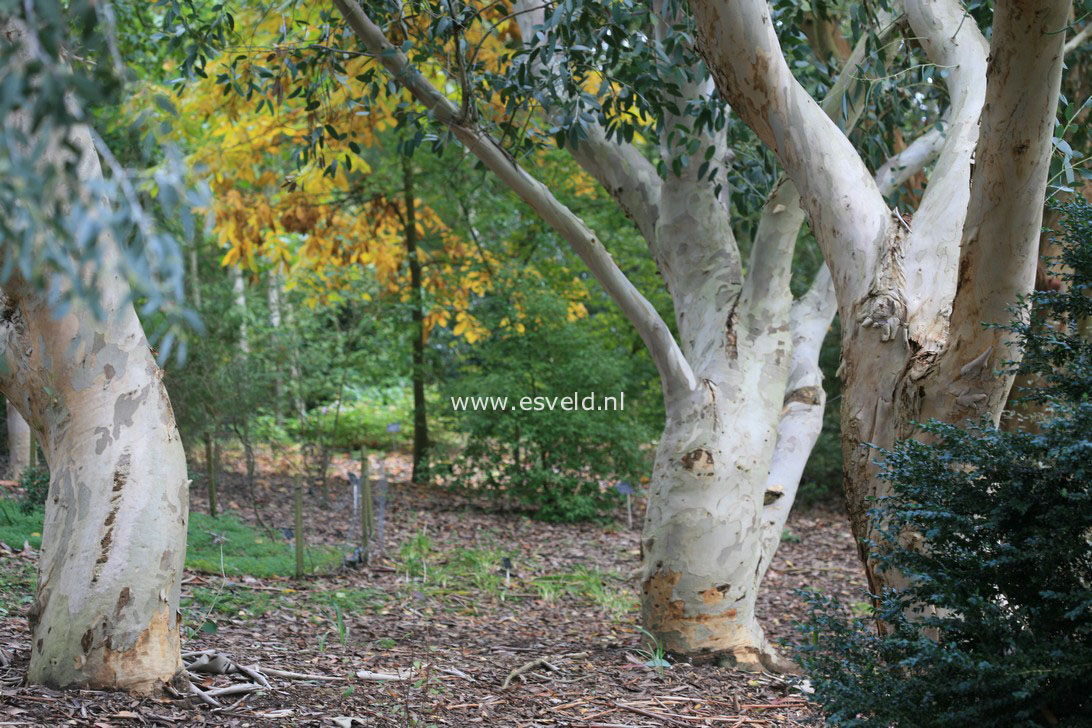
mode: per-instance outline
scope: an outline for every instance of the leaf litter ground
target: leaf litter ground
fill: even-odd
[[[615,526],[542,524],[512,513],[492,512],[448,493],[408,484],[406,460],[392,457],[383,551],[365,568],[345,567],[299,580],[187,572],[183,588],[184,654],[195,690],[173,698],[140,699],[98,691],[57,691],[24,684],[30,647],[24,606],[0,617],[0,725],[435,726],[575,726],[607,728],[658,726],[821,726],[820,713],[791,679],[714,666],[677,663],[659,668],[638,627],[636,570],[639,558],[639,512],[630,530],[623,509]],[[759,614],[771,640],[797,639],[792,622],[806,613],[797,589],[815,589],[850,602],[861,601],[864,587],[845,516],[832,506],[795,513],[760,595]],[[251,507],[242,475],[227,471],[220,500],[241,519],[255,525],[257,514],[273,539],[291,527],[293,488],[282,458],[260,457],[255,489],[257,509]],[[347,460],[335,462],[326,498],[317,491],[306,496],[307,542],[350,550],[358,530],[345,475],[354,465]],[[9,548],[0,558],[3,588],[27,591],[35,557],[34,551]],[[193,511],[208,511],[204,490],[195,487],[190,497]],[[7,594],[7,603],[29,601],[25,594]]]

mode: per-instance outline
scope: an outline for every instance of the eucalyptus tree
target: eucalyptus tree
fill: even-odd
[[[321,109],[323,85],[358,88],[351,102],[363,112],[382,95],[406,88],[416,100],[418,133],[410,148],[426,139],[430,122],[451,134],[561,235],[643,338],[660,376],[668,418],[657,451],[643,541],[642,611],[645,625],[670,651],[695,659],[725,659],[750,668],[784,667],[765,637],[754,611],[758,589],[776,548],[805,463],[819,431],[825,399],[816,355],[835,310],[829,274],[819,271],[806,294],[794,301],[790,292],[793,252],[804,216],[791,181],[775,186],[757,224],[746,266],[723,189],[733,155],[725,129],[729,116],[691,44],[676,39],[691,30],[679,6],[646,7],[633,4],[568,3],[549,8],[528,2],[497,19],[470,5],[379,8],[386,31],[354,0],[334,0],[362,48],[354,47],[330,15],[307,27],[308,38],[286,34],[283,47],[270,49],[261,71],[223,73],[222,82],[240,94],[255,94],[271,106],[288,85],[284,74],[314,74],[325,81],[296,86],[316,97],[308,108]],[[518,134],[535,119],[518,111],[531,97],[541,104],[555,134],[630,216],[648,243],[673,302],[677,334],[619,268],[591,229],[520,165],[500,140],[515,137],[514,152],[527,152]],[[630,54],[631,67],[649,60],[658,77],[646,79],[641,99],[611,92],[600,97],[583,91],[580,77],[566,73],[582,46],[605,77],[612,61],[595,57],[599,47],[616,56],[636,43],[646,55]],[[871,32],[891,32],[891,19],[886,17],[862,36],[842,75],[831,89],[828,110],[849,126],[860,116],[862,95],[851,82],[865,64]],[[881,170],[877,184],[892,189],[928,161],[944,137],[929,131]],[[493,29],[515,17],[520,27],[516,61],[494,50],[502,68],[486,73],[478,59]],[[317,113],[310,159],[322,159],[323,136],[353,135],[352,128],[328,128]],[[342,63],[363,53],[377,57],[391,83],[374,68],[350,78]],[[591,27],[592,43],[585,46],[553,31],[580,26]],[[655,136],[660,164],[652,162],[634,138],[636,132]],[[484,109],[507,105],[508,123],[492,124]],[[651,125],[624,121],[647,113],[656,119]],[[436,75],[439,63],[452,70],[446,81]],[[269,67],[279,57],[293,62]],[[609,32],[595,34],[599,20]],[[397,48],[385,33],[399,36]],[[467,30],[479,22],[477,37]]]
[[[117,102],[123,70],[110,32],[113,17],[107,4],[77,1],[65,4],[45,2],[0,5],[0,211],[0,335],[4,344],[0,366],[0,389],[30,426],[45,455],[50,481],[35,597],[28,614],[31,627],[30,683],[150,691],[174,677],[180,668],[178,606],[186,537],[188,486],[185,459],[159,368],[132,303],[141,294],[149,311],[159,307],[172,330],[159,343],[166,355],[184,318],[173,302],[181,299],[180,255],[174,239],[159,230],[138,187],[142,183],[119,163],[89,123],[91,105]],[[157,186],[161,214],[191,218],[180,171],[166,163],[149,183]]]
[[[802,204],[832,274],[842,323],[842,370],[845,384],[842,423],[846,499],[873,593],[902,580],[896,573],[879,571],[868,555],[867,541],[876,540],[867,516],[872,498],[888,494],[888,485],[878,479],[873,446],[887,448],[911,434],[914,422],[935,419],[952,422],[983,415],[997,421],[1011,384],[1011,376],[996,371],[1019,354],[1002,330],[983,325],[1006,322],[1017,297],[1032,291],[1071,3],[1067,0],[1004,0],[993,9],[990,41],[986,41],[977,21],[957,0],[905,0],[906,16],[929,61],[946,71],[942,80],[951,101],[950,127],[920,203],[911,216],[890,207],[854,145],[793,76],[766,0],[741,0],[729,4],[692,0],[699,47],[724,98],[775,154],[800,191]]]

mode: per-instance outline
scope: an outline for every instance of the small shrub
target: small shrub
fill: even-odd
[[[1092,309],[1092,207],[1080,200],[1067,209],[1063,278],[1069,290],[1035,293],[1035,321],[1024,313],[1011,327],[1025,354],[1019,371],[1038,373],[1046,385],[1029,396],[1048,405],[1037,432],[1004,432],[986,422],[966,429],[934,422],[922,427],[934,444],[908,440],[886,455],[885,473],[894,495],[880,501],[871,516],[879,528],[884,546],[875,553],[883,567],[901,571],[909,585],[878,596],[876,615],[886,629],[877,634],[872,616],[849,617],[838,602],[811,595],[812,614],[802,629],[810,641],[799,653],[832,724],[847,726],[1092,726],[1092,696],[1087,687],[1092,664],[1092,409],[1092,344],[1080,328]],[[904,537],[915,533],[924,539],[924,547],[912,547]]]
[[[526,508],[536,519],[563,522],[603,519],[624,500],[614,486],[619,481],[638,482],[649,469],[649,451],[643,446],[656,436],[641,418],[645,362],[597,331],[589,319],[568,320],[565,301],[544,293],[523,299],[521,329],[497,324],[488,338],[476,344],[463,361],[459,377],[449,384],[445,404],[450,410],[452,397],[508,397],[507,410],[465,409],[453,412],[455,429],[465,434],[467,443],[460,460],[448,468],[446,481],[453,486],[483,492],[508,505]],[[614,409],[562,409],[558,402],[576,391],[583,402],[594,391],[596,406],[605,407],[603,396],[614,396]],[[516,404],[523,398],[543,397],[540,410],[524,409]],[[625,391],[624,404],[617,395]]]
[[[22,496],[19,501],[19,507],[23,514],[29,514],[36,510],[44,508],[48,496],[50,476],[48,469],[43,467],[27,467],[22,473],[19,481],[23,491]]]

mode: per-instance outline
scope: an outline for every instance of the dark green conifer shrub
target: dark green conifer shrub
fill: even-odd
[[[1024,355],[1019,371],[1039,374],[1044,385],[1026,395],[1046,405],[1036,431],[1004,432],[987,423],[965,428],[934,422],[922,427],[934,444],[907,440],[885,456],[885,473],[894,495],[879,502],[871,517],[882,526],[883,548],[872,545],[882,563],[907,575],[909,587],[878,596],[877,614],[887,628],[878,637],[873,617],[848,618],[842,606],[824,597],[812,597],[810,621],[800,626],[808,641],[798,654],[833,725],[849,726],[1092,726],[1092,394],[1092,347],[1086,329],[1092,309],[1092,207],[1082,200],[1066,206],[1064,248],[1058,272],[1068,290],[1037,292],[1018,308],[1023,313],[1008,328],[1022,344]],[[922,535],[925,548],[906,546],[908,532]]]

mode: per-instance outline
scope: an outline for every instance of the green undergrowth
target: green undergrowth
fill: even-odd
[[[25,543],[29,543],[30,547],[36,550],[41,548],[41,534],[43,519],[43,514],[40,508],[27,511],[22,510],[18,501],[11,499],[0,499],[0,541],[16,549],[21,548]]]
[[[215,518],[199,512],[191,512],[189,521],[186,567],[192,570],[215,574],[222,573],[230,577],[247,575],[259,578],[289,577],[295,574],[294,542],[290,539],[274,538],[230,515],[222,515]],[[34,549],[40,549],[43,514],[40,508],[23,514],[15,500],[0,500],[0,540],[17,549],[27,542]],[[319,573],[333,570],[341,565],[344,556],[340,550],[332,547],[315,546],[307,548],[305,564],[309,573]]]
[[[473,612],[477,612],[477,602],[464,598],[506,600],[535,599],[552,604],[566,598],[594,603],[614,620],[620,620],[637,608],[636,594],[624,577],[616,572],[578,565],[568,570],[544,573],[541,564],[518,560],[515,552],[493,545],[471,548],[459,546],[449,549],[437,548],[426,531],[422,530],[409,537],[400,548],[398,570],[404,574],[407,587],[422,596],[443,599],[449,597],[462,608]]]
[[[199,512],[191,512],[188,533],[186,567],[192,570],[215,574],[223,573],[228,576],[240,576],[247,575],[259,578],[288,577],[295,574],[295,561],[294,542],[276,535],[272,536],[249,525],[230,515],[222,515],[215,518]],[[332,570],[340,566],[343,560],[343,553],[334,547],[313,546],[306,549],[305,564],[308,573],[319,573]]]
[[[0,559],[0,618],[21,613],[33,599],[33,589],[35,581],[35,564],[29,559]]]

